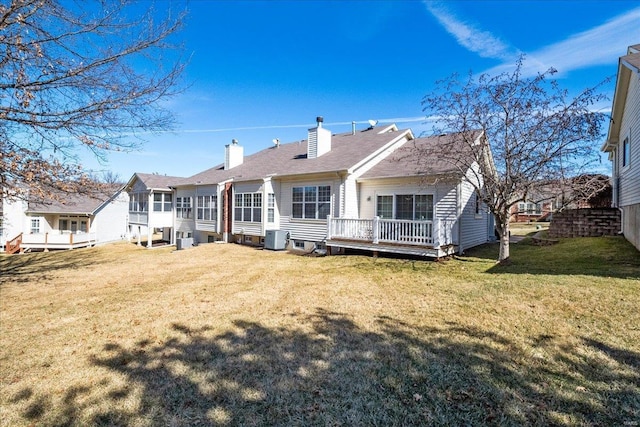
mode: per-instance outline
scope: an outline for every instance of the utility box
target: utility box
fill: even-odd
[[[187,248],[189,248],[193,246],[193,238],[180,238],[176,240],[176,244],[177,250],[181,250]]]
[[[289,238],[289,232],[282,230],[267,230],[265,234],[264,248],[271,250],[286,250],[287,242]]]

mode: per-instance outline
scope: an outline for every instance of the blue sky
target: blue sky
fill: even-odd
[[[397,123],[400,128],[412,128],[417,136],[426,129],[420,99],[434,88],[435,81],[455,73],[507,71],[521,52],[527,55],[527,72],[534,73],[554,67],[561,85],[574,93],[616,74],[618,57],[625,54],[627,46],[640,43],[640,2],[634,1],[300,1],[190,1],[186,26],[178,36],[190,58],[184,79],[188,89],[165,104],[176,114],[179,124],[174,132],[147,136],[141,151],[110,154],[108,165],[101,165],[88,154],[82,156],[86,169],[112,170],[126,180],[136,171],[187,177],[222,162],[225,146],[235,137],[245,148],[246,155],[270,146],[276,137],[283,143],[304,139],[316,116],[323,116],[327,128],[336,133],[349,131],[353,120],[363,129],[369,119]],[[602,89],[612,97],[615,78]],[[612,106],[609,101],[598,107],[606,112]]]

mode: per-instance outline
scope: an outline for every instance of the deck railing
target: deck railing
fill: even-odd
[[[437,230],[436,221],[383,219],[376,217],[372,219],[364,219],[334,218],[329,216],[327,222],[327,239],[344,239],[370,242],[375,244],[382,243],[428,246],[438,247],[437,237],[437,233],[434,234],[434,229]]]
[[[22,238],[22,245],[27,247],[51,249],[58,248],[72,248],[82,246],[90,246],[96,242],[96,233],[62,233],[55,232],[51,232],[28,234],[24,234]]]

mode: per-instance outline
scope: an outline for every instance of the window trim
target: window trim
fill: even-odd
[[[193,201],[191,196],[184,196],[180,197],[176,197],[176,218],[181,219],[192,219],[193,212]]]
[[[40,234],[40,229],[41,223],[40,218],[31,218],[30,225],[30,234]]]
[[[142,213],[148,213],[149,193],[145,192],[136,192],[130,194],[129,207],[129,212]]]
[[[266,221],[271,224],[276,222],[275,221],[275,193],[267,193],[267,216]]]
[[[627,135],[622,142],[621,149],[621,168],[624,169],[628,168],[630,164],[631,156],[631,143],[629,135]]]
[[[333,206],[333,197],[331,185],[326,185],[319,184],[313,185],[292,186],[291,218],[297,220],[326,220],[326,217],[331,214]],[[315,196],[313,201],[308,197],[312,192]],[[296,201],[295,193],[298,193],[301,199]],[[299,211],[299,216],[296,215],[296,206]],[[313,210],[313,217],[307,215]],[[327,215],[322,215],[325,211]]]
[[[399,196],[412,196],[412,221],[433,221],[436,216],[436,210],[435,193],[391,193],[393,194],[385,193],[380,193],[375,195],[376,197],[375,215],[379,217],[378,206],[378,197],[392,197],[392,218],[383,218],[386,219],[395,219],[405,220],[397,217],[397,205]],[[416,219],[416,196],[426,196],[431,198],[431,219]]]
[[[196,221],[210,221],[212,222],[217,221],[217,194],[211,195],[204,195],[196,197]],[[209,213],[209,219],[205,219],[205,213],[207,210]],[[208,202],[208,204],[204,202]]]
[[[263,219],[262,220],[263,201],[262,192],[246,192],[242,193],[234,193],[233,218],[235,222],[262,223]]]

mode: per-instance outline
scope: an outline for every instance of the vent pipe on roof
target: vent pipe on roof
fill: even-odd
[[[356,131],[356,122],[354,121],[352,121],[352,135],[355,135]]]

